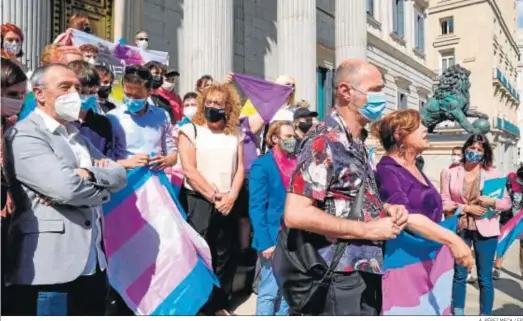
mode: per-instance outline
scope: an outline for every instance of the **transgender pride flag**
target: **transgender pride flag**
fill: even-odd
[[[450,315],[452,286],[454,271],[454,260],[448,247],[404,231],[396,239],[385,241],[385,254],[384,261],[386,273],[383,278],[382,286],[383,294],[383,315]],[[453,216],[441,223],[442,226],[455,231],[457,227],[457,216]]]
[[[185,216],[176,198],[170,182],[164,172],[150,170],[144,167],[128,172],[128,185],[121,191],[112,195],[112,200],[104,206],[104,244],[108,261],[107,271],[110,283],[121,296],[128,306],[138,315],[195,315],[208,299],[214,285],[218,285],[217,279],[212,272],[211,255],[205,240],[185,222]]]
[[[498,238],[498,242],[497,249],[496,253],[497,257],[503,257],[512,244],[518,237],[522,238],[523,234],[523,210],[519,212],[505,224],[501,230],[501,234]]]

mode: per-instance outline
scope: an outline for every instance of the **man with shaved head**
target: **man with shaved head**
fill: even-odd
[[[102,204],[108,201],[111,192],[116,192],[127,184],[125,168],[105,158],[71,123],[79,119],[81,100],[78,92],[80,84],[75,73],[66,66],[58,64],[50,64],[36,70],[31,79],[37,107],[27,118],[17,123],[5,136],[8,153],[8,166],[17,206],[8,235],[9,258],[6,278],[13,300],[15,315],[104,315],[107,284],[105,273],[106,262],[101,244],[102,234],[100,218]]]
[[[386,107],[386,96],[382,91],[385,85],[380,71],[374,66],[362,60],[346,60],[337,68],[335,80],[336,94],[336,106],[325,120],[311,128],[305,137],[298,158],[298,163],[289,187],[284,216],[284,221],[287,228],[306,231],[320,236],[314,243],[319,254],[334,271],[328,292],[319,315],[379,315],[381,308],[381,275],[383,271],[383,241],[396,237],[406,225],[408,214],[404,206],[384,204],[380,201],[373,172],[368,157],[364,142],[367,135],[364,125],[378,119]],[[363,197],[357,197],[361,189],[362,193]],[[281,290],[286,293],[285,284]]]

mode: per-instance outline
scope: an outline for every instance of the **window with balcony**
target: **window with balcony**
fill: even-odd
[[[454,34],[454,24],[453,17],[449,17],[440,20],[441,32],[442,35]]]
[[[455,55],[453,49],[452,51],[448,51],[444,52],[441,53],[441,71],[443,71],[448,68],[454,65],[455,65]]]
[[[393,2],[393,32],[398,36],[402,38],[404,37],[404,0],[392,0]]]
[[[404,110],[408,108],[408,98],[407,94],[401,91],[398,91],[397,96],[397,109],[400,110]]]
[[[425,19],[423,14],[419,12],[416,12],[415,17],[415,45],[416,49],[422,52],[424,52],[424,22]]]
[[[369,16],[374,17],[374,0],[366,0],[366,11]]]

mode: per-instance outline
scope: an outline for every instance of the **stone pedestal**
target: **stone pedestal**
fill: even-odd
[[[233,37],[233,24],[234,20],[233,9],[233,0],[193,0],[189,1],[184,1],[183,34],[183,45],[180,49],[181,63],[180,69],[181,79],[181,88],[180,92],[184,93],[195,89],[196,80],[205,74],[209,74],[217,81],[223,81],[226,74],[233,71],[234,46]]]
[[[367,45],[367,23],[366,0],[352,0],[348,1],[344,0],[336,0],[335,33],[336,59],[336,65],[339,65],[340,62],[346,59],[351,58],[366,59]]]
[[[316,0],[286,0],[282,1],[278,1],[278,24],[277,33],[278,41],[279,75],[285,74],[296,78],[296,99],[306,99],[311,105],[311,109],[316,109],[317,102],[316,99],[317,86],[316,65]]]
[[[20,61],[32,71],[39,66],[42,51],[47,44],[51,43],[51,1],[47,0],[1,0],[2,14],[2,23],[11,23],[16,25],[21,28],[24,34],[24,41],[22,49],[24,54]]]

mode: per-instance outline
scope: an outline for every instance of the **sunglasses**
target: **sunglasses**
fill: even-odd
[[[150,40],[147,38],[137,38],[138,40],[143,41],[145,40],[146,41]]]

